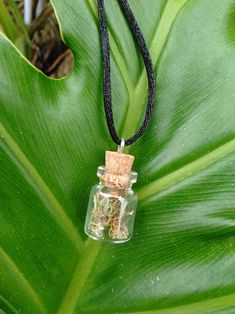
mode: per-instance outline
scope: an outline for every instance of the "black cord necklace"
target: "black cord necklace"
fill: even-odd
[[[125,141],[125,146],[132,144],[143,134],[149,123],[152,115],[156,92],[156,87],[154,71],[150,55],[145,41],[142,33],[139,27],[127,0],[120,0],[118,1],[127,20],[143,59],[145,66],[147,74],[148,80],[148,99],[144,119],[140,127],[135,134],[126,140]],[[99,25],[103,59],[104,70],[103,81],[103,90],[104,104],[106,119],[109,131],[112,138],[115,143],[119,145],[121,144],[121,140],[118,136],[114,124],[112,105],[111,87],[110,68],[110,49],[108,31],[105,17],[104,0],[98,0]]]
[[[106,156],[105,165],[98,168],[97,174],[100,179],[100,183],[93,187],[90,196],[85,226],[85,231],[91,238],[108,242],[119,243],[128,241],[131,237],[133,229],[135,213],[137,205],[137,197],[131,188],[132,184],[136,182],[137,178],[137,173],[131,170],[134,159],[134,156],[123,153],[124,146],[132,144],[142,136],[148,125],[152,116],[156,92],[156,85],[154,71],[150,55],[142,33],[139,27],[127,0],[118,0],[118,1],[132,32],[134,38],[142,56],[144,63],[148,79],[148,96],[145,114],[142,124],[133,136],[126,140],[118,138],[114,123],[112,105],[110,59],[110,50],[108,30],[105,17],[104,0],[97,0],[98,6],[99,24],[103,63],[104,68],[103,77],[103,95],[105,114],[109,132],[113,140],[119,147],[117,152],[106,151]]]

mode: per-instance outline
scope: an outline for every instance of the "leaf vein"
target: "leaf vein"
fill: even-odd
[[[28,296],[32,299],[40,311],[40,313],[47,313],[47,312],[38,295],[32,287],[21,271],[19,270],[13,261],[3,249],[4,248],[0,247],[0,257],[5,265],[6,265],[16,279],[16,281],[20,283],[23,289],[27,292]]]
[[[140,200],[142,200],[155,194],[165,190],[176,183],[179,182],[186,177],[190,176],[218,161],[229,154],[235,151],[235,137],[234,139],[218,147],[212,151],[199,158],[176,170],[165,176],[150,183],[144,187],[140,189],[137,193]]]
[[[4,142],[18,162],[20,163],[27,173],[32,180],[34,184],[45,198],[50,206],[53,210],[54,217],[59,224],[69,237],[74,243],[76,247],[83,247],[83,241],[77,230],[65,212],[65,211],[48,186],[44,181],[36,169],[31,163],[15,141],[10,135],[7,131],[5,127],[0,123],[0,130],[1,140]]]
[[[208,313],[207,311],[211,312],[215,310],[219,311],[228,309],[235,306],[235,293],[230,293],[232,294],[225,295],[221,297],[209,299],[205,301],[200,301],[189,304],[185,304],[181,306],[169,307],[171,308],[156,309],[139,312],[135,312],[135,314],[151,314],[149,313],[158,314],[179,314],[177,313],[184,314],[197,314]],[[127,313],[120,313],[123,314],[129,314]]]

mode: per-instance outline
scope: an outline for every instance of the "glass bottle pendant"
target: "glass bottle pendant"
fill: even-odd
[[[131,237],[133,231],[136,209],[138,200],[137,196],[132,189],[132,184],[136,182],[137,178],[137,173],[131,170],[134,159],[134,156],[119,152],[106,151],[105,166],[98,167],[97,174],[99,178],[100,182],[92,188],[90,195],[88,207],[85,224],[85,233],[90,237],[96,240],[98,240],[115,243],[120,243],[128,241]]]

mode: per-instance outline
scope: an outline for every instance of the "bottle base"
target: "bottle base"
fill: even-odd
[[[100,241],[106,243],[119,244],[127,242],[132,238],[122,239],[103,239],[90,234],[85,231],[85,232],[89,238],[94,239],[92,240]]]

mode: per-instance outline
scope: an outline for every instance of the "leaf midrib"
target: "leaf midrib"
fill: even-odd
[[[64,297],[58,310],[57,314],[70,313],[74,313],[78,300],[81,294],[83,288],[92,268],[98,254],[102,246],[102,244],[91,239],[87,239],[85,246],[81,254],[79,262]],[[154,67],[157,63],[160,55],[172,26],[177,15],[180,10],[183,6],[188,0],[178,0],[177,5],[175,0],[169,0],[165,7],[154,36],[150,51],[154,52],[153,51],[157,47],[156,35],[161,37],[161,32],[159,31],[159,27],[164,29],[165,22],[168,25],[167,32],[164,32],[164,35],[161,41],[161,46],[156,57],[153,60]],[[136,116],[133,112],[135,112],[137,107],[139,110],[142,103],[139,99],[136,104],[134,101],[130,101],[131,109],[127,111],[126,121],[131,113],[131,111],[133,115],[132,120],[135,116],[135,123],[131,123],[131,129],[134,133],[138,121],[136,121]],[[135,92],[130,94],[130,97],[136,97],[140,91],[143,91],[145,85],[144,70],[143,71],[137,85]],[[126,123],[124,126],[124,130],[128,127],[130,130],[130,125]],[[166,14],[170,13],[171,20],[170,22]]]

